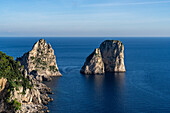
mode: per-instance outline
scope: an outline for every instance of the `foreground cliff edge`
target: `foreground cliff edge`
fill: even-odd
[[[48,46],[44,39],[42,39],[35,43],[32,50],[27,53],[26,53],[20,58],[19,58],[15,61],[13,57],[9,56],[2,52],[0,52],[0,105],[0,112],[14,113],[13,112],[19,113],[36,112],[38,113],[49,112],[48,108],[43,105],[47,105],[50,101],[54,100],[48,96],[48,94],[52,94],[51,89],[44,84],[40,82],[46,80],[51,80],[51,76],[62,76],[57,66],[55,57],[53,49],[52,49],[50,43]]]
[[[80,71],[83,74],[92,75],[99,74],[103,74],[107,72],[125,72],[124,57],[124,46],[122,42],[121,41],[113,40],[105,40],[100,46],[100,47],[95,49],[94,52],[87,57],[85,62],[83,66]]]

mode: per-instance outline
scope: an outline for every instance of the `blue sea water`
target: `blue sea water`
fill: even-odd
[[[51,113],[152,113],[163,113],[170,112],[170,38],[45,38],[47,42],[51,44],[56,56],[58,65],[63,77],[57,77],[53,79],[53,81],[45,83],[53,89],[54,95],[49,95],[55,100],[48,104]],[[86,58],[95,48],[99,47],[100,43],[106,39],[111,39],[118,40],[122,41],[125,47],[125,62],[127,73],[118,73],[114,74],[108,73],[104,75],[97,75],[93,76],[83,75],[79,73],[82,65],[83,65]],[[15,58],[22,56],[26,52],[30,50],[35,42],[41,38],[6,38],[0,37],[0,50],[11,56]]]

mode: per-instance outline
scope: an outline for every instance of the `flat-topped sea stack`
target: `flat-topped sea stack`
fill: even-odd
[[[93,74],[104,74],[106,72],[125,72],[124,57],[124,46],[122,42],[121,41],[113,40],[106,40],[101,44],[99,48],[95,49],[93,53],[87,57],[85,62],[80,72],[83,74],[88,74],[86,75]]]
[[[24,65],[24,68],[28,74],[32,74],[33,75],[38,79],[41,81],[43,80],[47,80],[51,77],[49,76],[62,76],[60,72],[59,71],[56,61],[56,58],[54,54],[54,51],[49,43],[48,45],[44,39],[40,39],[39,41],[35,43],[31,51],[30,51],[26,53],[21,57],[16,59],[18,61],[20,61],[21,65]]]

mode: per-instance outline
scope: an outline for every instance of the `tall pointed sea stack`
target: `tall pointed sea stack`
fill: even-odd
[[[100,46],[100,47],[95,50],[91,55],[87,57],[86,61],[83,66],[80,72],[84,74],[102,74],[106,72],[125,72],[124,57],[124,47],[122,42],[114,40],[105,40]],[[95,52],[96,50],[98,51],[97,53]]]
[[[92,54],[88,56],[84,65],[81,70],[81,73],[86,74],[104,74],[104,64],[102,60],[101,53],[99,48],[96,48]]]
[[[24,65],[24,69],[26,70],[28,74],[32,74],[33,75],[38,79],[41,81],[43,80],[47,80],[51,77],[49,76],[62,76],[60,72],[59,71],[56,61],[56,58],[54,54],[54,51],[49,43],[48,45],[44,39],[40,39],[39,41],[35,43],[31,51],[28,52],[23,55],[22,57],[18,58],[17,57],[17,61],[20,61],[21,65]]]

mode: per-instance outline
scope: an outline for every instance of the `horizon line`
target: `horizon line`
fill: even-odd
[[[89,37],[81,36],[0,36],[0,38],[170,38],[170,36],[108,36],[110,37],[106,36],[87,36]]]

